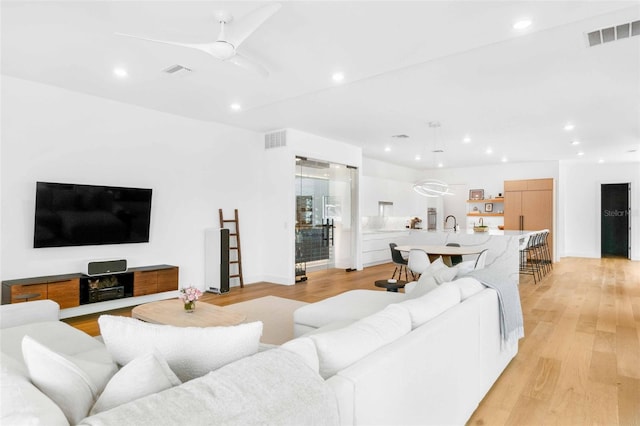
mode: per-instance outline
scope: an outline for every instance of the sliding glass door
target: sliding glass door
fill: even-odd
[[[355,212],[353,195],[357,189],[357,168],[306,158],[296,157],[296,200],[295,205],[296,213],[296,230],[295,255],[296,281],[305,281],[307,271],[332,268],[353,268],[355,264]]]

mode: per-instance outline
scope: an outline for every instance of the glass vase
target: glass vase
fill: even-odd
[[[194,312],[196,302],[194,301],[188,301],[184,302],[184,309],[186,313],[190,313]]]

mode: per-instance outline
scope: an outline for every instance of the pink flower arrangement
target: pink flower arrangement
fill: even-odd
[[[180,291],[179,298],[185,302],[185,303],[189,302],[193,302],[199,299],[199,298],[202,294],[201,290],[197,288],[190,286],[191,287],[182,288]]]

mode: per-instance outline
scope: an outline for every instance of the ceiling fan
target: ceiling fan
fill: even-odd
[[[202,51],[220,60],[230,62],[245,69],[256,73],[266,78],[269,73],[265,67],[251,60],[237,52],[238,47],[263,23],[280,9],[281,4],[277,3],[271,3],[255,10],[232,24],[233,16],[228,11],[219,11],[215,15],[221,27],[217,40],[211,42],[199,43],[185,43],[147,38],[129,34],[120,33],[116,33],[116,35],[124,36],[153,42],[166,44],[195,49]]]

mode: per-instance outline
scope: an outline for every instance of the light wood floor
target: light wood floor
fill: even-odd
[[[525,338],[520,341],[519,352],[484,399],[470,420],[469,425],[640,425],[640,263],[621,259],[598,259],[565,258],[555,264],[553,272],[535,286],[531,276],[521,276],[520,290],[525,322]],[[314,302],[348,290],[360,288],[375,289],[373,281],[391,276],[393,265],[387,264],[352,272],[337,270],[309,273],[309,281],[291,286],[259,283],[233,289],[226,295],[205,294],[201,300],[219,305],[225,305],[269,295]],[[93,335],[98,335],[97,315],[66,320],[73,325]],[[111,314],[129,315],[130,308],[111,312]]]

